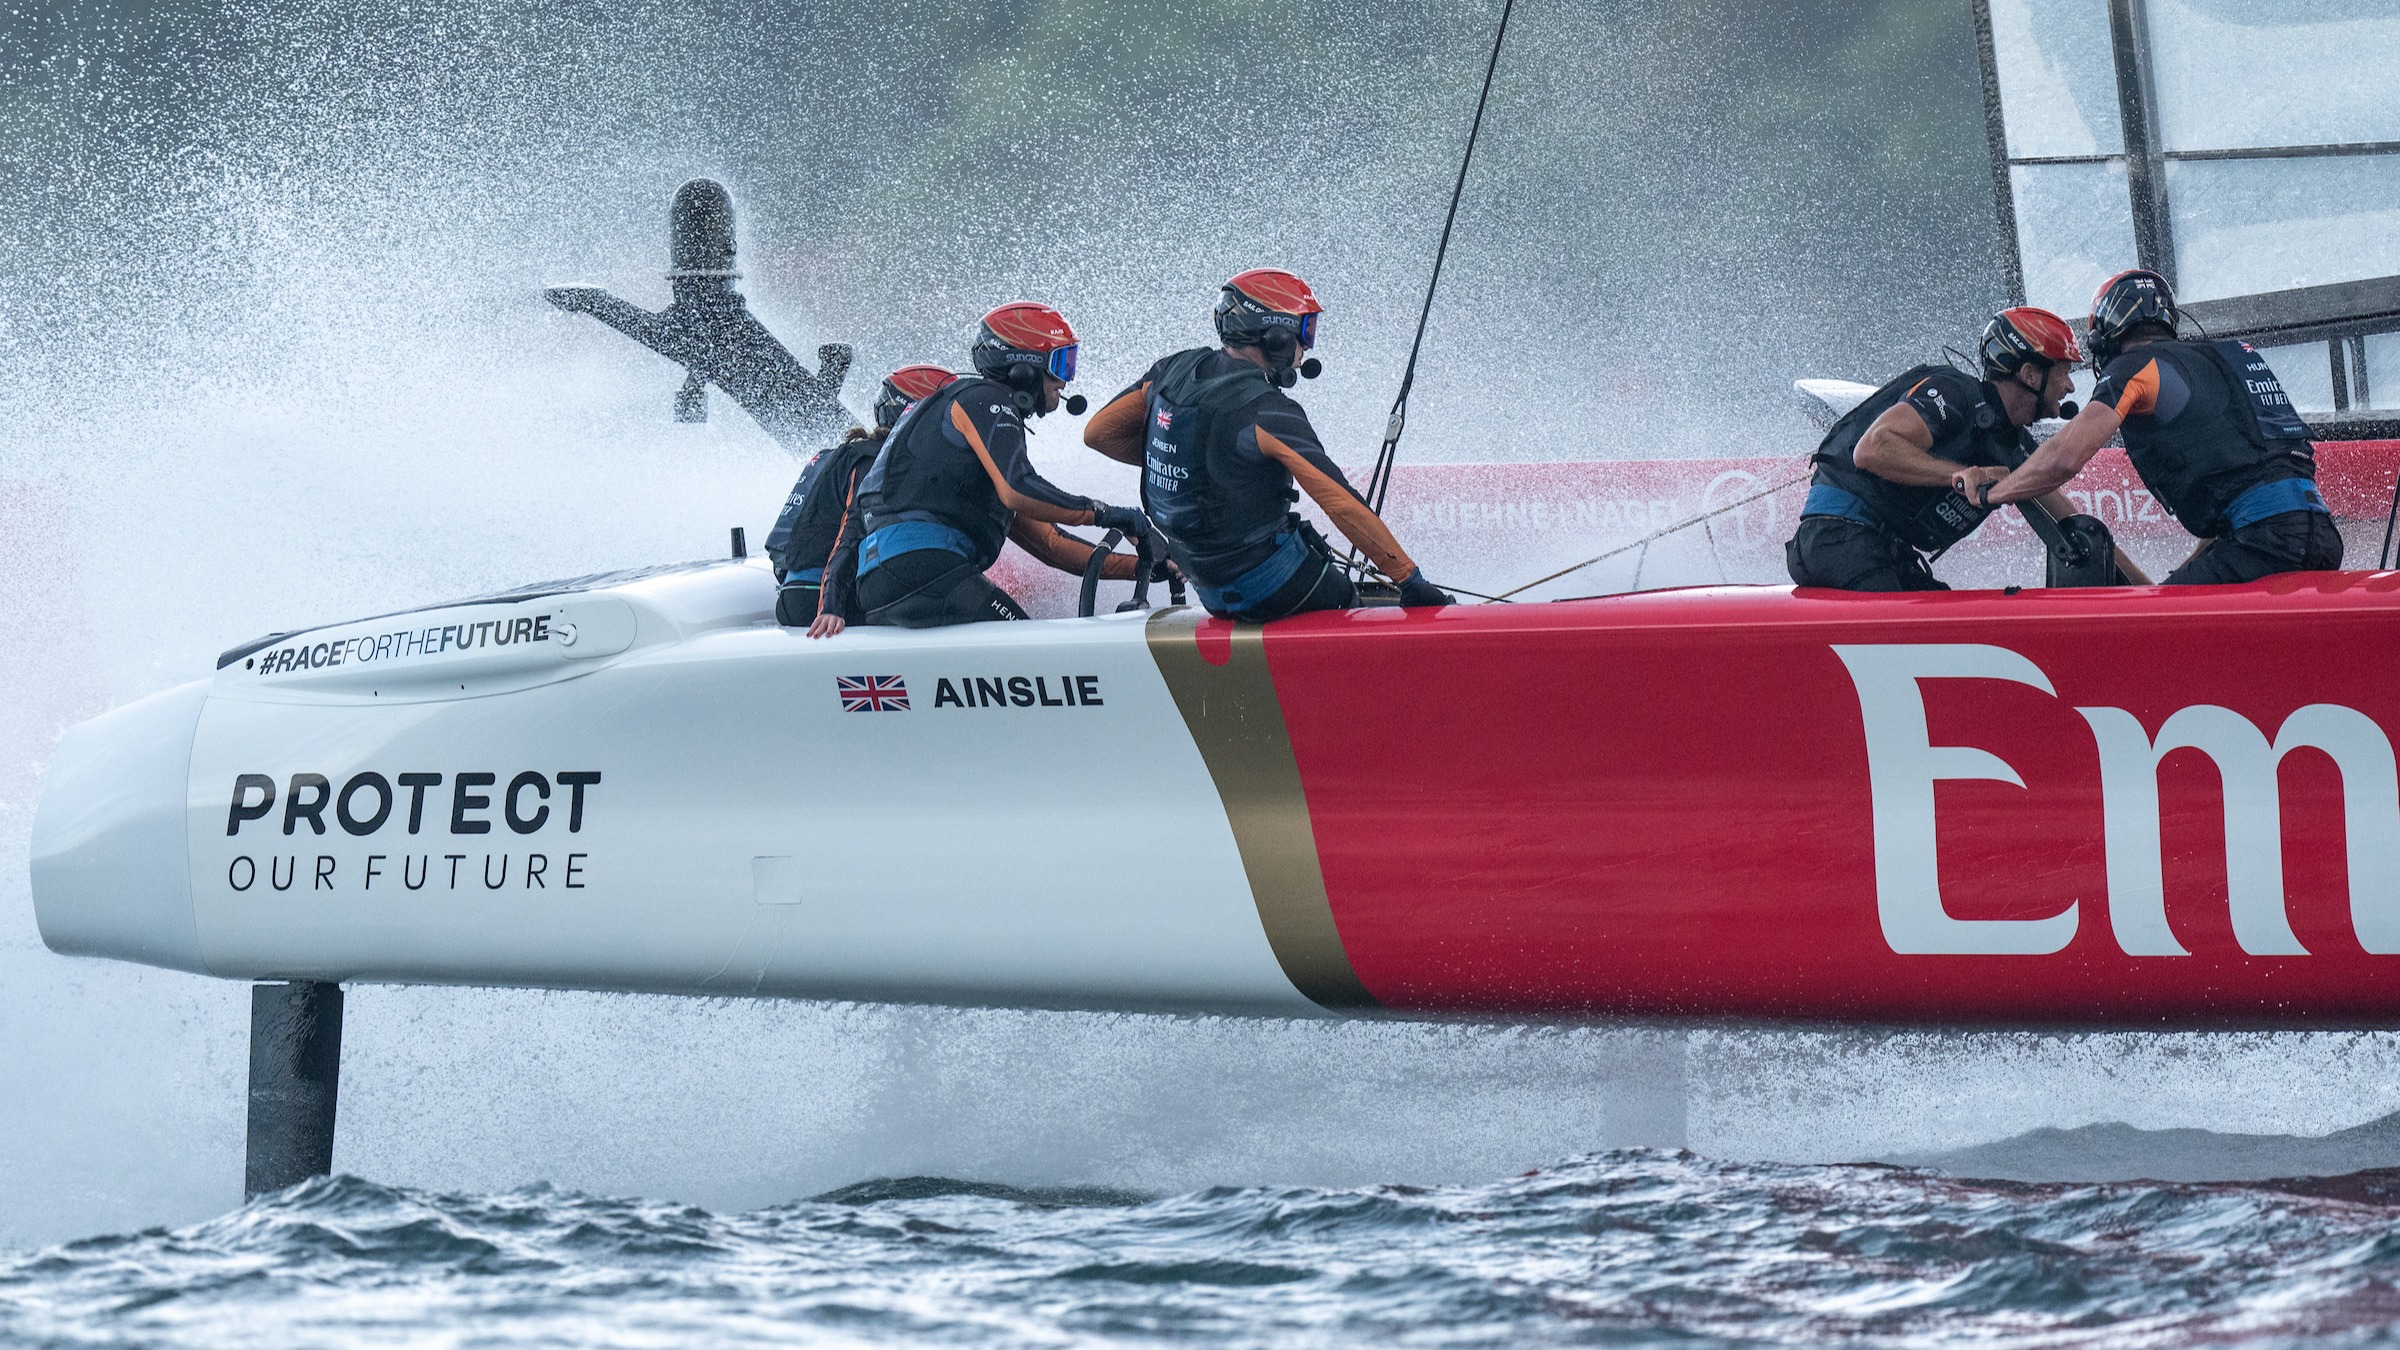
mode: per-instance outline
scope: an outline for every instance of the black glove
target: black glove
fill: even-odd
[[[1404,607],[1448,606],[1456,603],[1455,598],[1425,579],[1421,567],[1399,584],[1399,602]]]
[[[1093,523],[1102,529],[1120,531],[1129,539],[1139,540],[1148,536],[1151,527],[1147,517],[1139,508],[1117,507],[1095,502],[1093,507],[1095,519]]]

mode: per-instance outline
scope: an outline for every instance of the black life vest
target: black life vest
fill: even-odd
[[[779,574],[803,573],[824,567],[834,547],[850,504],[854,476],[863,471],[881,449],[880,438],[863,437],[828,448],[814,458],[794,487],[765,542],[765,551]]]
[[[1857,467],[1854,457],[1857,445],[1876,420],[1928,379],[1974,386],[1974,402],[1965,412],[1966,427],[1934,441],[1929,453],[1964,466],[1987,465],[2014,467],[2033,448],[2028,434],[2008,420],[1995,389],[1943,364],[1916,366],[1886,384],[1833,424],[1816,452],[1813,483],[1835,486],[1861,500],[1883,528],[1919,550],[1938,553],[1974,531],[1989,513],[1945,487],[1898,484]]]
[[[1289,470],[1264,454],[1240,454],[1237,440],[1262,403],[1277,392],[1259,367],[1211,348],[1195,348],[1169,358],[1147,391],[1142,496],[1144,510],[1165,535],[1178,566],[1199,585],[1224,585],[1273,553],[1298,494]]]
[[[2169,423],[2139,414],[2125,420],[2122,431],[2129,458],[2148,491],[2196,536],[2219,538],[2231,530],[2228,508],[2246,490],[2281,479],[2314,476],[2313,445],[2285,390],[2262,356],[2246,343],[2228,340],[2188,341],[2157,341],[2128,351],[2119,360],[2139,356],[2172,366],[2191,390],[2189,402]]]
[[[942,524],[967,536],[976,551],[971,560],[980,569],[988,569],[999,557],[1014,515],[1001,502],[981,459],[970,446],[951,443],[951,408],[962,400],[1013,408],[1013,390],[983,378],[964,378],[910,406],[892,430],[858,487],[858,503],[867,533],[908,520]]]

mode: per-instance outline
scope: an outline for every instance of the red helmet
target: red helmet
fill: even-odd
[[[983,316],[971,352],[975,369],[985,377],[1011,384],[1020,384],[1044,372],[1063,381],[1073,380],[1079,343],[1071,326],[1060,311],[1040,302],[1018,301],[999,306]]]
[[[1288,333],[1292,344],[1302,349],[1313,346],[1317,318],[1324,308],[1305,281],[1283,269],[1261,268],[1241,272],[1225,283],[1214,312],[1217,333],[1228,344],[1255,346],[1274,341],[1273,334]]]
[[[1985,378],[1997,380],[2012,376],[2029,362],[2038,360],[2047,365],[2065,362],[2071,366],[2083,360],[2083,354],[2068,323],[2052,312],[2034,307],[2013,307],[2000,311],[1986,325],[1980,343],[1980,354]]]
[[[937,365],[920,363],[903,366],[890,374],[882,383],[880,394],[874,406],[875,421],[879,427],[890,428],[908,405],[930,396],[958,378],[954,372]]]

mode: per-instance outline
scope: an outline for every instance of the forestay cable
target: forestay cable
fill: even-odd
[[[1732,500],[1619,546],[1503,592],[1491,599],[1503,601],[1551,581],[1650,544],[1669,535],[1703,524],[1725,513],[1805,482],[1813,475],[1813,462],[1810,468],[1799,475],[1763,488],[1746,496]]]
[[[1379,514],[1383,508],[1397,447],[1404,429],[1408,403],[1427,326],[1468,174],[1515,0],[1504,0],[1504,5],[1452,195],[1402,381],[1387,421],[1386,433],[1367,485],[1366,497],[1369,507]]]

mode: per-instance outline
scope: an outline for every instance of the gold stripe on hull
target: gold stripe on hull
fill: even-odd
[[[1327,1009],[1353,1009],[1377,1006],[1349,963],[1330,909],[1302,783],[1263,648],[1263,627],[1245,624],[1233,626],[1230,658],[1222,666],[1210,663],[1200,652],[1196,631],[1206,614],[1194,606],[1155,613],[1147,624],[1148,647],[1209,770],[1235,838],[1266,936],[1285,974],[1302,994]]]

